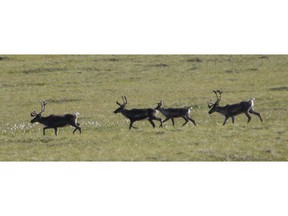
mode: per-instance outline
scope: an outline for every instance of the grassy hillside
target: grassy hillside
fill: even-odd
[[[288,56],[228,55],[117,55],[31,55],[0,56],[0,161],[150,161],[288,161],[288,135],[287,131],[288,119],[287,113],[288,109],[287,95],[288,87]],[[176,119],[174,128],[170,121],[164,123],[164,128],[152,128],[148,121],[136,122],[137,129],[128,130],[128,123],[122,115],[112,113],[118,106],[115,101],[121,102],[121,95],[126,95],[128,102],[127,109],[137,108],[156,107],[156,103],[163,99],[164,108],[193,106],[191,116],[198,123],[196,127],[190,122],[182,128],[183,119]],[[237,116],[234,125],[230,120],[223,126],[224,117],[217,113],[209,116],[207,102],[215,99],[212,89],[223,89],[221,105],[230,104],[256,97],[254,110],[261,113],[264,122],[262,124],[256,115],[248,125],[246,115]],[[69,127],[59,128],[59,134],[56,138],[53,129],[46,130],[46,136],[42,135],[42,124],[30,124],[32,110],[40,111],[40,103],[43,99],[48,102],[44,115],[80,112],[78,121],[82,126],[83,134],[72,134],[73,129]]]

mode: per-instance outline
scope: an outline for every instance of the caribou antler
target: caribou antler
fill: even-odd
[[[222,91],[221,90],[213,90],[213,92],[214,92],[217,98],[217,101],[216,102],[219,103],[221,101],[221,94],[222,94]],[[220,97],[218,97],[218,94],[219,94]],[[219,93],[217,94],[217,93]]]
[[[45,111],[45,107],[47,104],[47,102],[43,101],[41,103],[41,112],[39,114],[43,113]]]
[[[122,96],[123,104],[122,104],[117,101],[116,100],[116,104],[118,104],[120,106],[124,106],[128,103],[127,100],[126,96]]]
[[[127,100],[126,96],[122,96],[122,99],[124,103],[122,104],[125,105],[128,103]]]
[[[45,107],[47,104],[47,102],[43,101],[41,103],[41,110],[38,114],[36,111],[31,112],[30,116],[31,114],[31,117],[37,116],[35,115],[39,115],[45,111]]]
[[[155,103],[157,104],[157,107],[155,109],[161,108],[163,103],[163,102],[162,98],[161,101],[159,103]]]

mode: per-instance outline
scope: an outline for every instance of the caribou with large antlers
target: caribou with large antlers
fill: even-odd
[[[154,128],[155,126],[153,120],[156,120],[160,122],[160,127],[162,127],[162,119],[158,117],[157,116],[157,110],[155,109],[150,108],[144,109],[136,109],[128,110],[124,107],[128,104],[126,96],[122,96],[123,104],[120,104],[117,100],[116,103],[120,106],[114,112],[115,114],[120,113],[121,113],[127,118],[130,120],[129,131],[132,127],[136,129],[138,129],[137,128],[133,126],[133,123],[137,121],[144,120],[148,120]]]
[[[233,118],[232,119],[233,124],[235,120],[235,116],[240,114],[243,113],[247,116],[248,120],[247,124],[248,123],[249,123],[251,119],[251,117],[248,113],[252,114],[257,115],[260,119],[262,123],[263,121],[259,113],[253,110],[254,102],[255,98],[251,98],[251,99],[247,101],[243,101],[239,103],[228,105],[227,105],[223,107],[219,106],[219,102],[221,101],[221,97],[222,91],[218,90],[213,90],[213,91],[217,98],[216,102],[214,103],[209,102],[208,104],[208,108],[210,109],[208,113],[211,114],[215,112],[217,112],[225,116],[225,119],[223,125],[225,125],[229,117]]]
[[[191,112],[192,108],[170,108],[166,109],[162,108],[163,103],[162,99],[157,105],[157,106],[155,109],[160,111],[166,118],[163,122],[163,123],[171,119],[173,125],[174,127],[174,118],[177,118],[182,117],[185,121],[183,125],[182,126],[186,125],[188,121],[191,121],[196,127],[196,124],[194,120],[190,117],[190,110]]]
[[[46,117],[42,117],[41,114],[45,111],[45,107],[47,104],[45,101],[41,102],[41,112],[37,113],[34,110],[31,114],[31,117],[35,117],[31,120],[31,123],[39,122],[45,126],[43,129],[43,135],[45,135],[45,130],[51,128],[53,128],[57,137],[58,133],[58,127],[63,127],[69,125],[70,125],[76,128],[75,129],[73,132],[73,135],[78,129],[81,135],[81,128],[79,123],[77,123],[77,117],[79,113],[70,114],[58,115],[53,115],[53,114]]]

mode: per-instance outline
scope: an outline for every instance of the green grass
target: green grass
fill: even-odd
[[[256,55],[102,55],[13,55],[0,57],[0,161],[284,161],[288,160],[288,137],[287,130],[288,120],[287,116],[288,106],[287,98],[288,84],[288,56],[282,55],[262,56]],[[164,107],[178,107],[193,106],[191,117],[196,120],[196,127],[190,122],[182,128],[183,119],[176,119],[174,129],[170,121],[164,123],[164,128],[152,128],[148,121],[136,122],[137,130],[128,130],[128,123],[122,114],[115,115],[113,111],[118,107],[114,101],[121,101],[121,95],[127,96],[128,102],[127,109],[135,108],[156,107],[156,103],[163,99]],[[255,97],[255,110],[261,113],[264,122],[262,124],[256,115],[248,125],[246,115],[237,116],[235,124],[229,119],[226,125],[222,126],[224,117],[217,113],[208,116],[207,102],[215,99],[212,89],[223,89],[221,105],[226,105]],[[73,129],[69,127],[59,128],[59,134],[56,138],[53,130],[46,130],[46,136],[42,136],[42,124],[30,124],[30,112],[40,110],[40,103],[43,99],[48,102],[44,115],[80,112],[78,121],[82,126],[83,133],[72,134]]]

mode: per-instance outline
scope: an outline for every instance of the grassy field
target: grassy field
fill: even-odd
[[[287,113],[288,109],[287,93],[288,89],[288,56],[232,55],[106,55],[18,55],[5,56],[1,55],[0,60],[0,161],[7,161],[288,161],[288,135],[287,131],[288,119]],[[191,116],[197,123],[196,127],[190,122],[182,128],[183,119],[176,119],[174,128],[170,121],[164,123],[164,127],[153,129],[148,121],[136,122],[137,129],[128,130],[128,121],[120,114],[115,115],[113,111],[117,108],[116,100],[120,101],[123,94],[129,101],[126,109],[156,107],[156,103],[163,99],[164,107],[180,107],[193,106]],[[223,126],[224,117],[217,113],[209,116],[207,102],[215,99],[212,89],[223,89],[221,105],[231,104],[255,97],[255,110],[261,113],[264,122],[262,124],[256,115],[248,125],[246,115],[237,116],[234,125],[230,120]],[[42,124],[30,124],[32,110],[40,111],[40,103],[43,99],[48,102],[44,116],[51,114],[59,114],[77,112],[81,113],[77,122],[81,123],[83,134],[76,132],[73,136],[71,127],[59,128],[59,135],[55,137],[53,128],[46,131],[46,137],[42,133]]]

